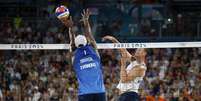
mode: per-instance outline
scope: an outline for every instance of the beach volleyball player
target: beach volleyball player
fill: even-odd
[[[135,55],[133,57],[126,49],[122,48],[123,49],[119,49],[122,57],[121,56],[120,62],[121,60],[120,73],[120,81],[117,87],[120,91],[120,96],[118,100],[119,101],[140,101],[138,93],[138,91],[140,84],[143,80],[144,75],[145,77],[146,68],[147,68],[145,63],[145,59],[146,55],[147,54],[145,49],[142,48],[136,49]],[[119,41],[115,38],[112,36],[106,36],[102,39],[107,40],[109,40],[113,42],[114,43],[119,43]],[[127,67],[126,63],[129,62],[129,64]]]
[[[101,61],[100,56],[98,52],[96,42],[92,34],[89,22],[88,20],[90,15],[88,10],[84,10],[83,12],[81,21],[84,23],[84,35],[77,35],[75,38],[75,35],[71,28],[73,22],[71,16],[70,19],[59,19],[68,27],[69,27],[70,42],[71,48],[70,50],[72,54],[72,62],[74,70],[76,74],[77,79],[79,84],[78,93],[78,100],[81,101],[106,101],[105,89],[104,85],[102,69]]]

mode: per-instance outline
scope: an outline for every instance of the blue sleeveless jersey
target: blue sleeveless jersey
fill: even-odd
[[[75,70],[79,85],[79,95],[88,94],[97,93],[101,93],[105,92],[104,82],[103,80],[102,67],[100,58],[97,54],[96,52],[91,45],[87,45],[76,49],[74,55],[73,67],[74,69]]]

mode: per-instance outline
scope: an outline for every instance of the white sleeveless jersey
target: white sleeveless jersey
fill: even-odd
[[[128,83],[123,83],[120,81],[118,85],[117,84],[117,88],[122,92],[131,91],[138,93],[138,91],[140,84],[143,80],[144,75],[141,77],[137,77],[132,81]],[[129,71],[135,67],[135,66],[140,65],[141,68],[145,68],[146,69],[147,68],[145,64],[145,63],[140,64],[138,63],[136,62],[138,61],[134,61],[132,62],[128,65],[126,69],[127,73],[129,73]]]

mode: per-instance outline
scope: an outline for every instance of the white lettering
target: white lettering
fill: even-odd
[[[80,60],[80,62],[81,64],[86,62],[90,62],[94,60],[90,57],[86,57],[88,58],[84,58]]]
[[[88,63],[90,64],[86,64],[81,66],[81,70],[89,68],[92,68],[96,66],[96,64],[94,63]]]

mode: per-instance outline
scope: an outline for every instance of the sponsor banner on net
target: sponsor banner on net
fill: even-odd
[[[11,49],[43,49],[45,47],[41,44],[11,44]]]
[[[148,46],[144,43],[117,43],[113,44],[114,46],[114,48],[146,48]]]

